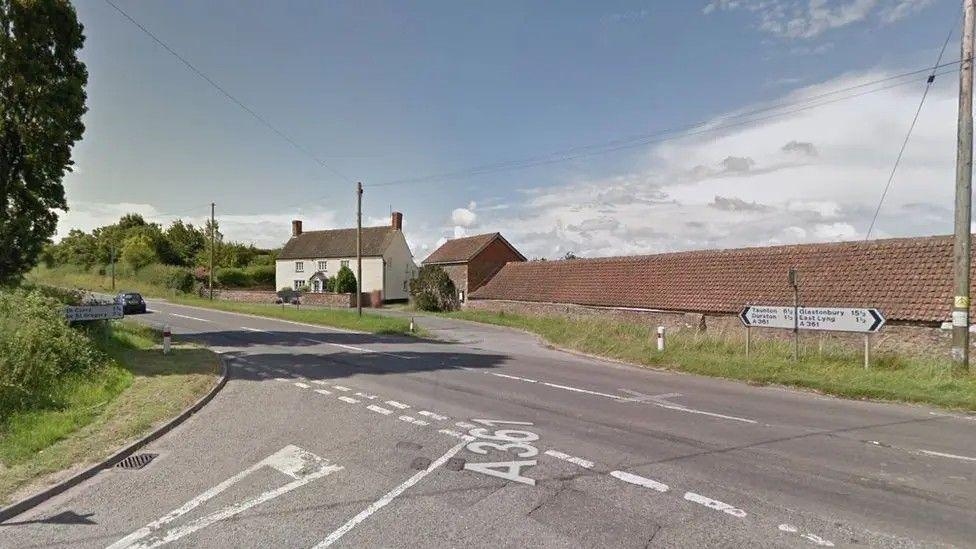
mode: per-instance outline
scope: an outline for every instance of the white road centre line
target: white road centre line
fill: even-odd
[[[377,511],[383,508],[408,489],[416,484],[432,472],[441,466],[460,451],[468,442],[462,441],[433,462],[424,470],[418,472],[352,518],[338,529],[334,531],[314,548],[319,549],[331,546],[342,537]]]
[[[622,471],[615,470],[610,473],[611,476],[628,483],[652,489],[662,493],[669,491],[669,486],[663,483],[638,475]]]
[[[266,502],[312,481],[342,469],[341,466],[328,464],[326,460],[293,445],[289,445],[277,452],[197,496],[178,508],[110,545],[108,549],[136,548],[145,549],[169,543],[206,527],[218,521],[227,519],[255,506]],[[256,497],[235,504],[166,532],[159,536],[153,536],[158,530],[210,500],[264,466],[271,467],[295,480],[278,488],[263,493]]]
[[[976,462],[976,457],[972,457],[934,451],[929,450],[919,449],[918,452],[925,455],[935,456],[966,461],[971,461]]]
[[[324,395],[331,395],[332,393],[333,392],[323,389],[315,389],[314,392]]]
[[[260,333],[271,333],[265,330],[242,326],[241,329],[248,331]]]
[[[367,405],[367,409],[384,415],[388,415],[392,413],[392,411],[388,409],[375,405]]]
[[[350,388],[344,386],[338,385],[333,385],[333,388],[340,391],[347,392],[351,390]]]
[[[360,392],[356,392],[355,395],[364,398],[368,400],[373,400],[377,398],[377,396],[375,395],[371,395],[366,393]]]
[[[386,404],[398,409],[408,409],[412,406],[397,401],[391,400],[389,400],[385,402]]]
[[[170,313],[171,316],[198,321],[200,322],[209,323],[213,321],[205,319],[204,319],[196,317],[174,313]]]
[[[450,418],[448,416],[444,416],[436,413],[424,410],[417,411],[417,414],[426,417],[439,421],[449,420]]]
[[[546,450],[545,454],[573,464],[586,469],[592,469],[595,464],[591,461],[577,457],[555,450]]]
[[[338,399],[344,402],[351,403],[349,404],[354,404],[359,403],[359,400],[350,397],[344,396],[339,396]]]
[[[511,375],[493,372],[490,373],[493,375],[499,377],[516,380],[526,382],[533,383],[537,383],[538,381],[533,379],[527,378]]]
[[[422,420],[419,420],[410,416],[404,415],[400,415],[399,419],[406,422],[421,426],[426,426],[430,423]]]
[[[294,385],[298,387],[303,389],[307,389],[311,387],[307,384],[299,382],[295,382]]]
[[[712,499],[693,492],[686,492],[684,495],[684,499],[704,506],[712,509],[717,510],[738,518],[744,518],[747,514],[745,511],[734,507],[730,505],[717,500]]]
[[[655,406],[667,409],[702,415],[735,421],[752,424],[758,424],[756,420],[734,416],[727,415],[711,412],[695,409],[679,405],[670,405],[659,402],[650,402]]]
[[[816,545],[827,547],[833,547],[834,543],[815,534],[809,533],[804,533],[799,536],[807,540]],[[779,524],[778,529],[782,532],[794,534],[799,534],[799,529],[792,524]]]

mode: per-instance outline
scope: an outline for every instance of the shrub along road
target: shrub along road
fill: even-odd
[[[491,326],[432,318],[427,328],[453,337],[453,343],[364,334],[152,302],[142,322],[172,325],[178,339],[205,342],[224,354],[232,366],[232,380],[204,410],[146,449],[160,456],[139,471],[111,470],[0,527],[0,547],[62,544],[84,547],[151,547],[168,543],[208,547],[247,546],[597,546],[642,547],[857,545],[902,547],[970,544],[976,532],[976,421],[920,407],[841,400],[809,394],[604,363],[544,349],[534,337]]]

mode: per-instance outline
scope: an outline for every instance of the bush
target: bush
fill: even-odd
[[[275,283],[276,274],[275,265],[251,265],[244,270],[250,281],[251,285],[256,286],[269,287],[273,288]]]
[[[139,271],[138,278],[150,284],[185,293],[193,291],[194,279],[193,275],[189,269],[182,267],[158,264],[154,264],[145,267]]]
[[[343,265],[336,275],[333,290],[336,293],[355,293],[357,290],[357,284],[355,275],[349,267]]]
[[[296,291],[289,287],[284,287],[277,291],[277,295],[284,303],[290,303],[294,299],[300,297],[300,292]]]
[[[410,293],[418,309],[428,311],[447,311],[457,309],[459,305],[456,287],[446,272],[440,266],[434,265],[422,266],[416,278],[410,281]]]
[[[215,282],[221,286],[226,287],[247,287],[251,285],[251,279],[243,269],[234,267],[215,268]]]
[[[16,290],[0,292],[0,417],[6,417],[10,412],[36,404],[46,404],[51,402],[58,382],[66,375],[83,374],[102,367],[107,363],[106,357],[96,349],[92,342],[82,331],[71,328],[63,318],[63,304],[57,300],[43,295],[37,291]]]

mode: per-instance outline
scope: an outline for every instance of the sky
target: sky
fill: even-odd
[[[362,181],[365,225],[388,224],[391,209],[404,212],[404,231],[418,263],[447,238],[499,231],[529,258],[645,254],[665,251],[863,239],[924,90],[927,74],[901,75],[933,66],[948,32],[954,31],[943,62],[959,59],[958,0],[706,0],[514,2],[163,1],[113,0],[118,6],[262,120],[256,118],[188,68],[104,0],[76,1],[87,39],[81,55],[90,73],[85,135],[74,149],[75,170],[64,178],[70,210],[61,216],[57,235],[110,223],[133,211],[165,226],[177,218],[201,224],[213,203],[226,238],[278,248],[289,238],[291,219],[302,219],[306,230],[355,226],[355,182]],[[951,233],[958,80],[952,64],[939,70],[870,237],[875,238]]]

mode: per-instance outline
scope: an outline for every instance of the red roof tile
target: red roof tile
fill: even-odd
[[[426,264],[463,263],[472,259],[495,239],[500,239],[520,256],[522,255],[498,233],[496,232],[448,240],[428,256],[422,263]]]
[[[640,308],[709,313],[736,313],[747,304],[770,305],[792,305],[792,290],[786,279],[789,267],[797,267],[800,279],[800,301],[803,306],[878,307],[890,321],[940,322],[950,319],[952,296],[952,237],[946,236],[868,241],[684,252],[628,257],[509,263],[484,286],[471,294],[470,298],[565,303],[595,306]]]

